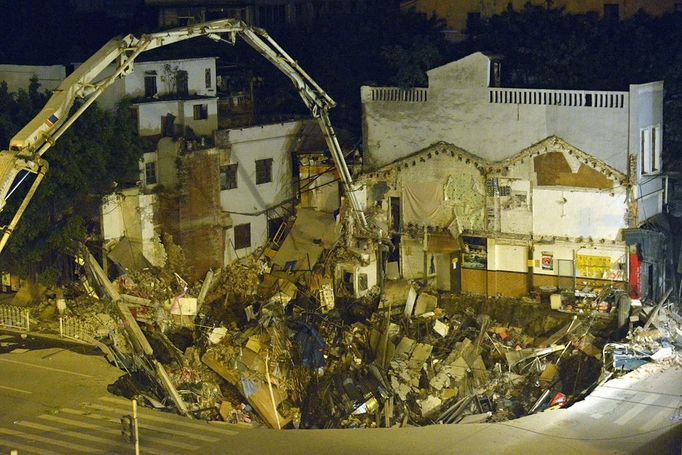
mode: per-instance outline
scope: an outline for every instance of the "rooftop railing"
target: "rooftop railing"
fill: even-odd
[[[428,88],[421,88],[403,89],[395,87],[370,87],[370,101],[393,102],[426,102],[428,97]]]
[[[620,109],[625,107],[626,92],[596,91],[582,91],[535,89],[497,88],[489,88],[489,102],[493,104],[549,105],[575,107],[615,108]]]

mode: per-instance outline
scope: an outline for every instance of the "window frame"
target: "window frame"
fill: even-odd
[[[238,250],[251,247],[251,223],[242,223],[244,224],[235,225],[233,228],[233,233],[234,249]]]
[[[234,189],[238,188],[238,163],[231,163],[220,167],[220,189],[221,191]],[[230,174],[233,176],[232,179],[229,179]],[[234,183],[231,185],[227,185],[231,182]],[[225,175],[225,180],[223,179],[223,175]]]
[[[212,73],[211,68],[206,68],[205,71],[205,88],[207,89],[211,89],[212,87]]]
[[[193,107],[193,120],[197,120],[198,121],[203,120],[207,120],[208,118],[208,104],[204,103],[199,103],[201,104],[194,104]]]
[[[144,75],[144,94],[145,98],[150,98],[158,94],[158,88],[157,75],[156,71],[147,71]],[[153,81],[153,84],[151,82],[149,81]],[[151,86],[153,85],[153,88]]]
[[[154,185],[158,183],[158,174],[157,170],[156,161],[147,161],[144,165],[144,169],[145,185]]]
[[[272,182],[272,168],[273,158],[267,158],[265,159],[255,160],[255,181],[256,185],[266,184]],[[267,166],[263,169],[258,165],[264,165]],[[265,173],[267,175],[262,175]]]

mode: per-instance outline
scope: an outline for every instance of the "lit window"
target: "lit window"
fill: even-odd
[[[272,181],[272,159],[264,159],[262,160],[256,160],[256,184],[260,184],[267,183]]]
[[[251,238],[250,223],[245,224],[237,225],[234,228],[234,246],[235,250],[251,247]]]
[[[145,165],[145,185],[152,185],[157,183],[156,162],[146,162]]]
[[[194,120],[204,120],[208,118],[208,105],[206,104],[198,104],[193,106],[194,111],[193,112],[193,116]]]
[[[220,186],[221,190],[227,190],[237,188],[237,164],[232,164],[225,166],[221,167],[220,174]]]

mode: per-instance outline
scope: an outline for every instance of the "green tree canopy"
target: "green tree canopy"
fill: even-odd
[[[127,103],[123,102],[112,112],[103,111],[95,105],[90,107],[44,156],[50,164],[49,170],[0,258],[1,268],[12,270],[25,276],[38,275],[41,280],[50,284],[62,278],[66,268],[65,251],[77,241],[84,241],[91,231],[97,231],[100,204],[103,196],[111,192],[118,185],[124,186],[135,182],[138,177],[138,162],[145,148],[145,142],[137,136]],[[16,93],[9,93],[6,84],[0,84],[0,141],[5,149],[11,137],[41,109],[47,100],[47,95],[40,92],[38,84],[34,80],[28,91],[20,90]],[[30,183],[29,178],[8,202],[8,206],[0,215],[0,225],[6,225],[10,217],[15,211]]]

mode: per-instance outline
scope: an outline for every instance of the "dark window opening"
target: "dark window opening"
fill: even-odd
[[[390,220],[390,228],[392,232],[400,232],[400,222],[401,224],[400,215],[400,197],[391,197],[390,200],[391,219]]]
[[[229,165],[221,167],[220,172],[220,190],[227,190],[237,188],[237,172],[238,164],[229,164]]]
[[[157,76],[155,71],[145,72],[144,83],[144,88],[145,94],[144,96],[148,98],[156,95],[158,91],[157,86]]]
[[[272,181],[272,159],[264,159],[262,160],[256,160],[256,184],[260,184],[267,183]]]
[[[277,240],[281,240],[275,238],[280,230],[284,223],[284,217],[273,218],[269,219],[267,223],[268,231],[268,238],[270,241]]]
[[[156,166],[156,162],[147,162],[149,163],[145,163],[145,184],[148,185],[156,184],[157,182]]]
[[[193,106],[193,116],[194,120],[204,120],[208,118],[208,105],[206,104],[198,104]]]
[[[212,77],[211,70],[210,68],[206,68],[205,71],[205,87],[208,89],[212,88]]]
[[[234,228],[234,247],[237,251],[237,249],[247,248],[251,246],[251,238],[250,223],[245,224],[237,225]]]
[[[185,97],[189,95],[188,82],[188,75],[187,71],[179,70],[176,74],[177,91],[177,95],[181,97]]]

